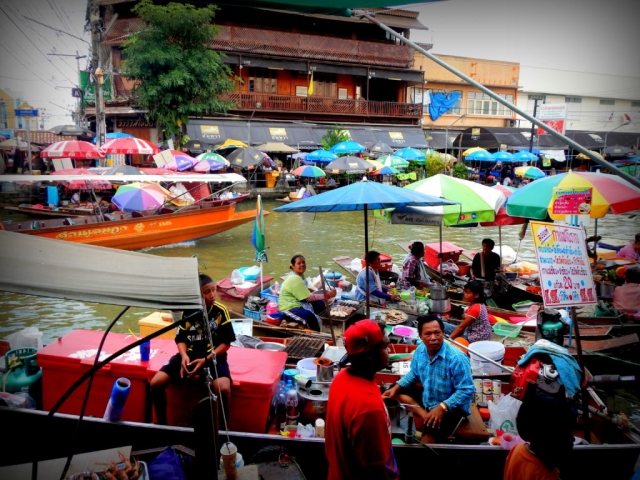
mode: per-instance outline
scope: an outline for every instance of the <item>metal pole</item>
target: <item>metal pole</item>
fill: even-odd
[[[28,169],[30,176],[32,173],[31,149],[30,136],[30,121],[32,117],[25,117],[27,121],[26,124],[26,130],[27,154]]]
[[[590,442],[589,413],[589,409],[586,386],[585,388],[582,385],[586,385],[586,375],[583,358],[583,354],[579,329],[576,313],[576,307],[572,306],[570,309],[570,315],[575,334],[577,357],[578,355],[578,360],[582,373],[581,383],[581,391],[583,414],[583,425],[586,439]]]
[[[457,119],[452,123],[446,127],[445,132],[445,152],[443,153],[447,154],[449,137],[448,139],[448,129],[464,118],[469,114],[465,113]]]
[[[493,99],[512,110],[531,122],[576,150],[586,155],[595,162],[603,166],[612,172],[623,178],[636,187],[640,188],[640,181],[634,177],[621,170],[607,161],[594,155],[586,148],[551,128],[504,99],[492,91],[463,73],[457,70],[409,40],[403,36],[398,36],[396,32],[371,16],[365,10],[354,10],[354,16],[359,16],[368,20],[377,25],[382,29],[395,36],[402,42],[408,45],[428,58],[489,96]]]
[[[620,128],[629,124],[631,122],[626,122],[613,129],[606,132],[604,140],[604,145],[603,150],[606,149],[607,145],[607,140],[608,134]],[[603,153],[604,155],[604,152]]]
[[[530,141],[529,152],[532,153],[535,134],[535,124],[532,123],[531,128],[530,137]],[[533,117],[536,117],[537,113],[538,99],[534,99],[534,104]]]

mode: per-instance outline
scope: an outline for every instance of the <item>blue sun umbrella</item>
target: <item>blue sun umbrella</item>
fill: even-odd
[[[494,160],[503,162],[504,163],[511,163],[513,158],[513,154],[510,153],[505,151],[500,151],[498,152],[492,153],[491,156]]]
[[[347,140],[349,141],[344,141],[337,144],[331,147],[330,151],[337,155],[342,154],[346,154],[350,155],[366,151],[366,148],[360,144],[351,140]]]
[[[107,140],[119,138],[137,138],[132,135],[122,132],[112,132],[106,134],[105,137]],[[92,143],[97,143],[97,137],[92,138]]]
[[[491,154],[485,151],[481,150],[477,150],[468,154],[465,158],[464,156],[465,161],[469,160],[478,161],[493,161],[494,159]]]
[[[407,161],[412,161],[423,162],[425,158],[425,154],[419,150],[409,147],[407,147],[396,151],[393,155],[401,158]]]
[[[368,211],[372,210],[410,206],[429,206],[452,205],[457,203],[414,191],[363,179],[362,181],[345,186],[278,207],[273,211],[278,212],[331,212],[364,211],[364,240],[365,254],[368,250]],[[367,289],[366,294],[367,316],[368,314],[369,294]]]
[[[534,154],[527,151],[519,151],[518,153],[514,154],[513,155],[513,161],[516,162],[525,162],[538,160],[538,156]]]
[[[307,162],[329,163],[337,158],[337,155],[329,151],[325,150],[316,150],[309,153],[305,156],[304,160]]]

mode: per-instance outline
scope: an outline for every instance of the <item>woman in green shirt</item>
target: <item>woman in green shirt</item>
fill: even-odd
[[[320,331],[320,324],[316,312],[322,312],[325,308],[324,297],[322,293],[313,294],[311,290],[307,287],[304,278],[304,273],[306,270],[306,259],[301,255],[295,255],[291,260],[290,268],[292,271],[286,278],[282,285],[279,296],[278,303],[279,310],[287,319],[302,323],[308,327],[316,331]],[[326,293],[328,299],[332,298],[336,296],[336,290],[332,289]]]

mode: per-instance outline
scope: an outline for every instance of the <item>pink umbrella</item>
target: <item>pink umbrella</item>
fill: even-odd
[[[172,154],[173,160],[167,163],[163,168],[175,171],[182,171],[187,170],[191,168],[197,163],[196,159],[183,152],[175,150],[167,150]]]
[[[92,144],[88,142],[75,140],[76,141],[62,141],[53,143],[41,151],[41,157],[46,158],[64,158],[87,159],[104,158],[105,154],[99,150]]]
[[[101,147],[101,151],[107,154],[130,154],[153,155],[159,153],[160,149],[148,141],[137,138],[115,138],[110,140]]]
[[[85,180],[77,179],[69,181],[65,180],[60,182],[70,189],[77,190],[104,190],[112,188],[112,184],[108,181],[101,179],[97,173],[85,169],[77,168],[72,169],[65,169],[52,172],[50,176],[66,175],[64,176],[74,175],[92,177],[96,178],[88,178]]]

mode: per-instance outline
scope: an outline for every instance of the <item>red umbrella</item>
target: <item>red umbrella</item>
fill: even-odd
[[[76,141],[62,141],[51,144],[41,151],[41,157],[46,158],[64,158],[87,159],[104,158],[105,154],[100,151],[92,144],[88,142],[75,140]]]
[[[106,154],[132,154],[153,155],[159,153],[160,149],[151,143],[145,140],[137,138],[115,138],[105,143],[100,150]]]
[[[97,177],[85,180],[83,179],[65,180],[61,181],[62,184],[71,189],[78,190],[103,190],[112,188],[112,184],[108,181],[100,179],[99,175],[86,169],[75,168],[73,169],[67,169],[51,172],[51,176],[66,175]]]

